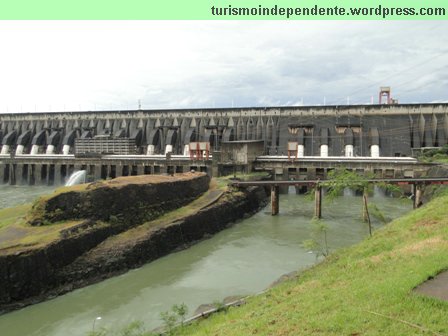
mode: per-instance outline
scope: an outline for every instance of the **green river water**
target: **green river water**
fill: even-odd
[[[151,329],[161,325],[160,312],[167,311],[173,304],[186,303],[191,315],[200,304],[221,300],[227,296],[252,294],[262,291],[283,274],[312,265],[316,257],[301,247],[303,241],[310,238],[311,228],[310,220],[313,214],[313,202],[305,196],[292,194],[280,196],[280,212],[278,216],[271,216],[268,207],[251,217],[240,222],[209,239],[195,245],[186,250],[167,256],[140,268],[91,286],[77,290],[57,298],[0,316],[0,336],[66,336],[85,335],[92,330],[95,319],[101,317],[95,324],[95,329],[104,327],[110,329],[121,327],[135,320],[144,321],[146,328]],[[331,250],[356,243],[368,235],[367,225],[360,221],[361,197],[343,196],[330,203],[323,202],[323,219],[329,227],[328,239]],[[0,208],[28,202],[40,194],[51,192],[50,187],[18,187],[0,186]],[[388,219],[395,218],[411,210],[411,201],[395,199],[383,195],[370,198]],[[374,221],[377,228],[381,225]]]

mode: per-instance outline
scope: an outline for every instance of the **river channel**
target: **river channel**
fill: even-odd
[[[0,316],[0,335],[5,336],[72,336],[85,335],[94,328],[116,329],[136,320],[144,321],[147,330],[161,325],[160,313],[167,310],[174,304],[185,303],[191,314],[201,304],[223,299],[228,296],[253,294],[262,291],[283,274],[312,265],[315,261],[315,256],[301,246],[303,241],[310,238],[312,228],[313,202],[302,195],[290,194],[280,196],[280,212],[278,216],[270,216],[269,206],[253,216],[214,236],[181,252],[175,253],[127,273],[51,300]],[[360,241],[368,235],[367,225],[361,222],[361,196],[343,196],[330,203],[323,202],[323,219],[328,226],[328,240],[331,251]],[[12,206],[32,199],[39,194],[52,191],[47,187],[16,187],[0,186],[0,207]],[[412,209],[412,202],[379,195],[371,199],[388,219],[396,218]],[[374,219],[375,227],[379,228],[381,224]]]

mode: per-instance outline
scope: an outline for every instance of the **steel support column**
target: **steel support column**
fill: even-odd
[[[271,187],[271,215],[273,216],[278,214],[279,212],[279,186],[274,185],[272,186]]]
[[[314,217],[319,218],[319,220],[322,216],[322,187],[318,184],[316,184],[315,189],[315,206]]]

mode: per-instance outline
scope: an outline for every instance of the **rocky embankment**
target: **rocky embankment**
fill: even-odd
[[[80,190],[69,190],[36,202],[27,217],[28,225],[39,225],[41,229],[60,226],[57,238],[46,244],[28,248],[0,249],[0,310],[4,312],[43,300],[124,272],[199,241],[227,227],[233,222],[258,210],[265,203],[266,195],[263,189],[253,188],[242,191],[220,189],[216,187],[209,189],[209,178],[203,173],[188,174],[174,176],[144,176],[121,178],[105,182],[93,183]],[[74,225],[65,223],[75,221]]]

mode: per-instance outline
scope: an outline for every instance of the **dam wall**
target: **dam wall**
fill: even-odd
[[[62,180],[74,170],[85,169],[96,178],[157,173],[185,172],[193,169],[207,172],[211,175],[219,174],[218,170],[212,171],[213,159],[218,166],[220,162],[219,154],[225,144],[257,141],[261,143],[258,155],[277,156],[286,156],[293,152],[296,157],[410,157],[427,148],[440,147],[448,143],[448,104],[443,103],[427,104],[361,105],[288,107],[201,109],[62,112],[46,113],[20,113],[0,114],[0,182],[13,184],[22,180],[29,184]]]
[[[377,141],[383,156],[410,156],[413,148],[441,146],[447,143],[448,131],[448,103],[432,104],[362,105],[330,106],[207,109],[106,111],[0,114],[0,142],[2,146],[2,154],[8,154],[15,147],[17,154],[53,154],[74,153],[75,140],[101,136],[132,139],[136,149],[134,154],[146,154],[149,145],[153,154],[164,154],[168,145],[173,154],[184,154],[185,145],[195,141],[209,142],[213,151],[219,149],[222,141],[243,140],[265,140],[265,154],[286,154],[288,140],[295,139],[303,143],[305,156],[320,156],[320,145],[324,144],[328,145],[328,156],[338,156],[343,154],[345,144],[353,145],[354,154],[358,156],[369,156],[369,147]]]

